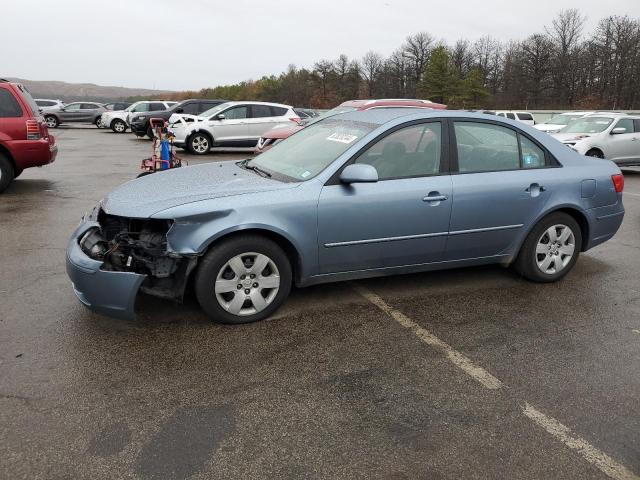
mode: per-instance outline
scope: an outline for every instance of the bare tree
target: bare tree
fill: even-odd
[[[364,56],[362,60],[362,74],[365,80],[367,87],[367,93],[370,98],[373,96],[375,85],[384,63],[383,57],[378,53],[369,50]]]
[[[426,32],[421,32],[407,37],[402,49],[404,57],[409,60],[410,66],[413,73],[408,86],[409,94],[415,96],[416,90],[422,79],[423,73],[430,54],[435,45],[435,40],[433,36]]]

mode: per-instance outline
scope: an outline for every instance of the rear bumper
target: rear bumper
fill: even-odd
[[[11,155],[15,162],[17,168],[22,169],[33,167],[43,166],[48,164],[54,162],[57,156],[58,150],[54,137],[50,135],[50,138],[45,138],[38,140],[23,140],[10,142],[7,146]]]
[[[135,301],[140,287],[146,276],[130,272],[122,272],[106,271],[101,269],[103,263],[92,259],[85,254],[80,247],[79,240],[89,229],[100,226],[95,222],[84,222],[76,230],[71,237],[67,248],[66,259],[66,269],[73,286],[74,292],[80,302],[93,311],[103,315],[129,320],[135,318]]]
[[[612,238],[618,231],[623,221],[625,212],[621,199],[616,204],[607,206],[594,208],[587,210],[590,220],[590,232],[588,244],[585,246],[584,251],[592,248]]]

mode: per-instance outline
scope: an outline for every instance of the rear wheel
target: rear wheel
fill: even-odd
[[[94,123],[97,128],[102,128],[102,126],[103,126],[101,117],[100,116],[95,119]]]
[[[190,136],[187,143],[188,149],[192,154],[199,155],[203,155],[209,152],[211,145],[211,141],[210,137],[206,134],[199,132],[197,132]]]
[[[45,122],[48,128],[56,128],[60,125],[59,124],[58,118],[52,115],[46,115],[45,118]]]
[[[125,122],[123,120],[119,119],[115,119],[111,124],[111,129],[116,133],[122,133],[126,132],[127,126]]]
[[[0,193],[4,191],[8,187],[15,177],[14,170],[13,166],[6,156],[0,153]]]
[[[605,157],[603,153],[603,152],[598,149],[590,149],[586,154],[586,156],[594,157],[604,159]]]
[[[203,259],[195,278],[195,289],[197,298],[204,311],[216,322],[235,324],[248,323],[264,319],[276,311],[288,296],[291,288],[292,276],[291,266],[285,253],[276,243],[264,237],[252,235],[244,237],[236,237],[213,247]]]
[[[531,281],[544,283],[557,281],[566,275],[574,266],[582,246],[582,237],[579,225],[569,214],[558,212],[549,215],[541,220],[528,235],[521,249],[515,264],[516,270],[523,276]]]

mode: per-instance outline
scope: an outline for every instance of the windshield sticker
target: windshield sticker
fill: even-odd
[[[307,178],[310,174],[311,176],[311,172],[307,171],[305,171],[301,174],[301,178]]]
[[[334,133],[325,139],[329,140],[342,143],[347,144],[351,143],[358,138],[356,135],[352,135],[339,133]]]

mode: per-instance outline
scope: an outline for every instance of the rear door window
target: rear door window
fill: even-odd
[[[487,123],[467,122],[455,122],[454,127],[456,138],[458,158],[458,171],[463,172],[475,172],[509,170],[519,169],[520,165],[518,142],[517,134],[509,128]]]
[[[515,115],[512,113],[506,113],[506,116],[507,118],[515,120]]]
[[[546,165],[545,152],[537,145],[526,137],[519,135],[521,155],[521,160],[522,168],[526,169],[542,167]]]
[[[237,106],[229,109],[223,112],[222,112],[225,116],[226,119],[231,120],[240,119],[244,119],[248,117],[248,106]]]
[[[533,119],[532,115],[528,113],[518,112],[518,117],[520,120],[524,120],[529,121],[533,120]]]
[[[159,111],[167,109],[163,103],[155,102],[150,104],[150,111]]]
[[[274,106],[270,107],[273,112],[272,116],[283,116],[287,114],[288,110],[288,109],[281,107],[277,107]]]
[[[16,118],[22,116],[22,110],[19,104],[11,92],[5,89],[0,88],[0,118]]]
[[[83,103],[81,107],[83,109],[95,109],[99,107],[95,104]]]
[[[251,117],[254,118],[260,118],[269,117],[273,116],[272,111],[270,107],[266,105],[252,105],[251,108]]]

